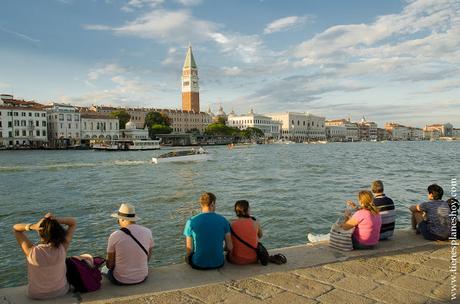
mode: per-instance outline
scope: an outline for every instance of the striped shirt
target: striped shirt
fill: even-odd
[[[379,209],[382,221],[382,224],[380,232],[380,240],[386,239],[392,237],[394,232],[395,224],[395,218],[396,216],[394,203],[392,199],[382,194],[375,196],[374,201],[375,206]]]

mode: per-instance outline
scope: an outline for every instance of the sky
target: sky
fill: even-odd
[[[220,104],[228,114],[232,109],[238,114],[247,113],[251,108],[258,113],[287,111],[308,112],[331,119],[350,117],[356,121],[363,117],[380,125],[390,121],[422,128],[425,124],[449,122],[460,129],[460,0],[362,0],[358,1],[328,0],[100,0],[4,0],[1,7],[0,26],[0,92],[43,103],[62,102],[78,105],[101,105],[168,108],[181,108],[181,72],[187,48],[190,42],[199,69],[201,110],[212,109],[215,113]]]

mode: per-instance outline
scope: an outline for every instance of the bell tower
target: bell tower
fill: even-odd
[[[193,54],[191,45],[189,45],[183,67],[182,76],[182,110],[189,111],[193,111],[196,113],[200,113],[199,96],[199,84],[198,71],[196,63]]]

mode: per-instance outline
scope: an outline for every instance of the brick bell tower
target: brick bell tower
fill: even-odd
[[[191,45],[189,45],[183,68],[182,77],[182,110],[189,111],[193,111],[196,113],[200,113],[199,96],[198,71],[197,67],[192,51]]]

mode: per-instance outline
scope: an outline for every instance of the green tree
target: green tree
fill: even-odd
[[[149,128],[155,124],[162,125],[170,126],[171,124],[171,119],[166,114],[159,112],[150,112],[146,115],[145,122],[145,126],[148,126]]]
[[[244,130],[241,131],[241,136],[245,138],[252,139],[254,139],[264,137],[264,133],[261,129],[253,127],[249,127]]]
[[[226,121],[224,117],[218,117],[216,121],[216,123],[226,125]]]
[[[226,126],[225,124],[217,123],[213,123],[209,125],[208,125],[206,129],[205,130],[205,134],[209,135],[218,136],[238,136],[240,132],[239,129],[232,127]]]
[[[130,114],[128,113],[124,110],[116,110],[111,112],[110,116],[119,120],[119,125],[120,129],[125,129],[125,126],[126,124],[131,118]]]
[[[151,138],[153,136],[151,135],[162,134],[169,134],[172,132],[172,128],[168,126],[161,124],[153,124],[149,130],[149,134]]]

